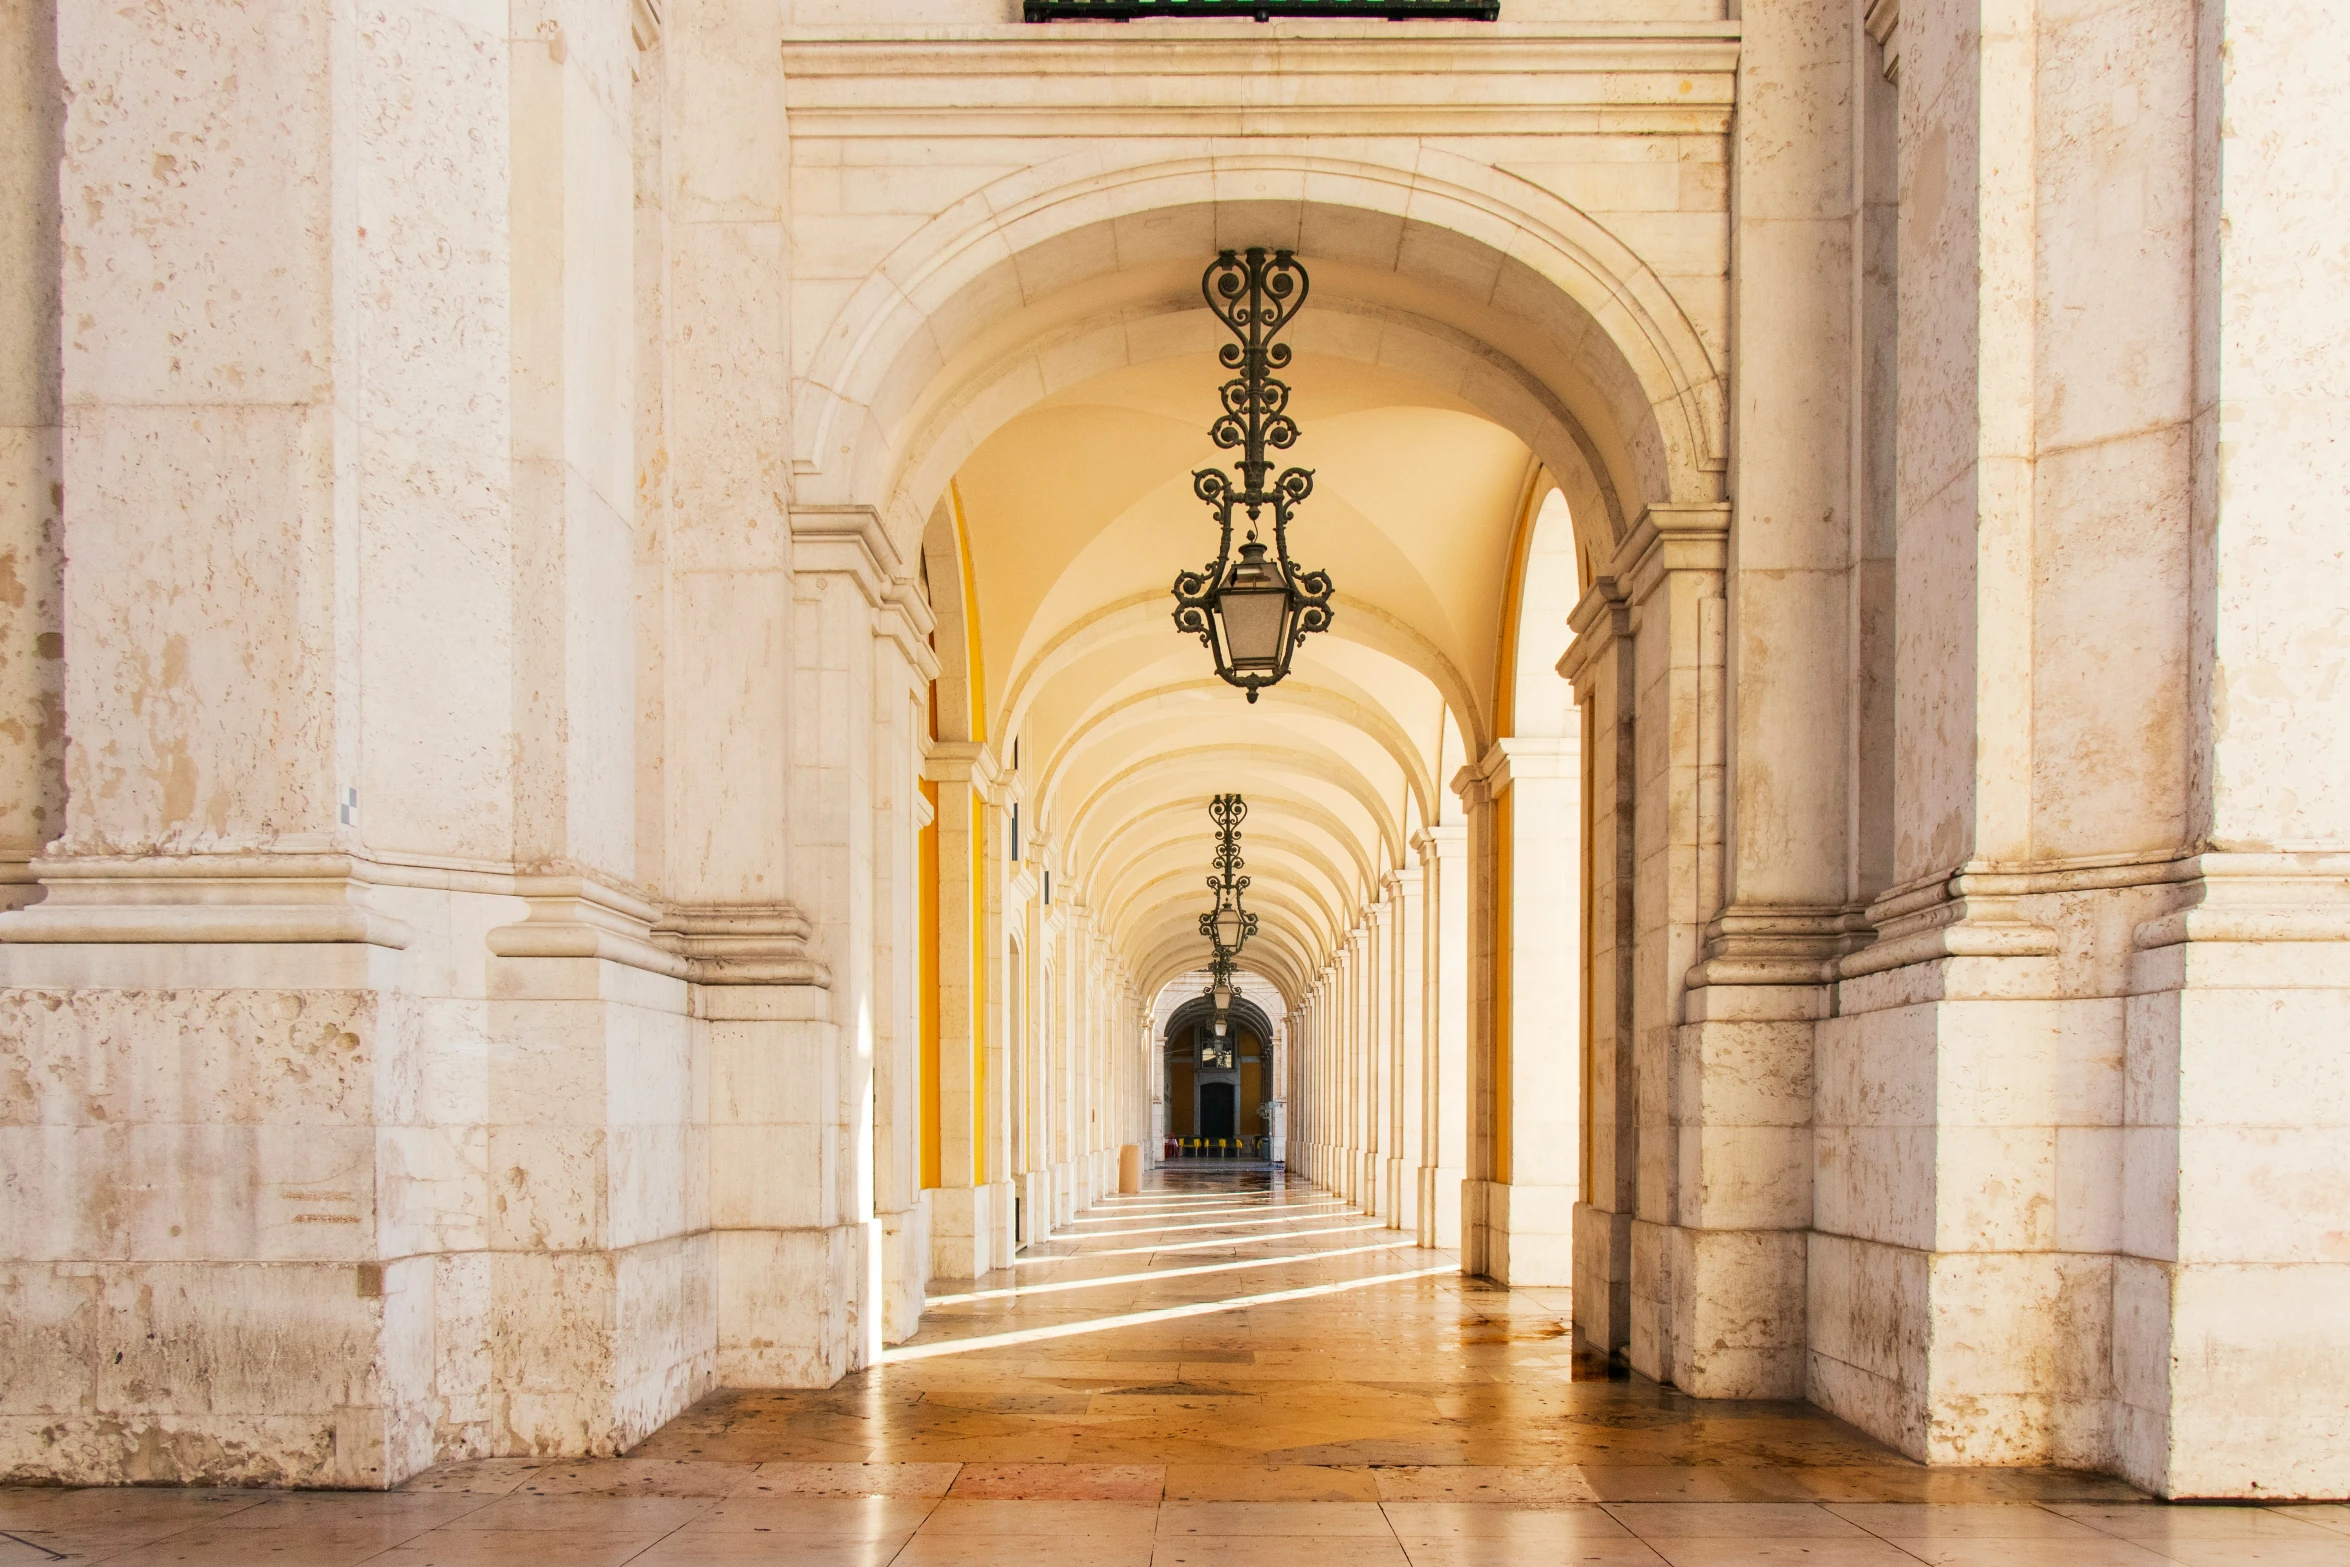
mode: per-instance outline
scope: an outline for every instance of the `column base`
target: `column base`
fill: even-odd
[[[1422,1167],[1418,1172],[1420,1188],[1420,1221],[1418,1231],[1420,1246],[1457,1251],[1462,1248],[1464,1212],[1467,1200],[1465,1173],[1460,1167]]]
[[[736,1388],[825,1388],[859,1366],[861,1356],[856,1327],[862,1282],[868,1277],[868,1255],[882,1243],[878,1220],[822,1228],[722,1230],[715,1232],[718,1267],[718,1373],[721,1385]]]
[[[973,1187],[930,1188],[930,1272],[933,1279],[971,1280],[1008,1263],[1011,1253],[1004,1232],[1009,1224],[1012,1201],[1012,1183],[1005,1182]]]
[[[1804,1397],[1807,1383],[1806,1324],[1806,1231],[1705,1230],[1632,1220],[1629,1358],[1634,1370],[1700,1398],[1792,1399]]]
[[[1055,1228],[1053,1215],[1055,1182],[1051,1170],[1038,1170],[1025,1173],[1016,1178],[1017,1201],[1016,1206],[1015,1243],[1017,1248],[1024,1248],[1048,1239]]]
[[[1578,1348],[1616,1356],[1627,1352],[1630,1335],[1630,1216],[1578,1203],[1573,1212],[1574,1242],[1573,1317]]]
[[[912,1208],[879,1216],[882,1228],[882,1343],[900,1343],[918,1331],[930,1269],[929,1192],[924,1191]]]
[[[1574,1283],[1573,1228],[1574,1192],[1572,1188],[1478,1182],[1483,1220],[1482,1250],[1483,1272],[1498,1282],[1519,1287],[1567,1287]]]

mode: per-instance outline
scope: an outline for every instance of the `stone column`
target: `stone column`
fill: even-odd
[[[1419,1173],[1423,1157],[1425,1089],[1422,1058],[1426,1045],[1425,987],[1426,895],[1422,877],[1399,873],[1391,878],[1394,985],[1394,1043],[1390,1058],[1387,1180],[1393,1204],[1389,1214],[1391,1226],[1417,1234],[1422,1223],[1423,1195]]]
[[[1579,744],[1574,739],[1517,738],[1500,740],[1475,771],[1493,814],[1495,862],[1493,964],[1496,993],[1488,1057],[1492,1173],[1479,1195],[1485,1213],[1484,1274],[1513,1285],[1571,1284],[1573,1213],[1581,1176],[1581,976],[1572,957],[1580,943],[1581,775]]]
[[[1392,1067],[1392,912],[1384,883],[1379,897],[1366,911],[1363,933],[1362,1015],[1364,1024],[1360,1072],[1362,1099],[1360,1166],[1361,1203],[1366,1213],[1389,1216],[1393,1199],[1384,1186]]]
[[[988,974],[982,962],[992,918],[988,893],[994,757],[985,746],[970,742],[933,742],[924,775],[939,785],[940,918],[939,973],[941,1184],[932,1197],[932,1272],[939,1277],[974,1278],[1006,1260],[993,1243],[999,1224],[998,1207],[1009,1207],[1008,1189],[986,1102],[1001,1078],[988,1033]]]
[[[1651,506],[1619,549],[1614,572],[1639,627],[1631,652],[1638,733],[1633,784],[1643,805],[1635,818],[1633,1016],[1638,1165],[1636,1215],[1631,1227],[1631,1362],[1642,1373],[1707,1396],[1755,1388],[1760,1365],[1777,1377],[1802,1364],[1802,1229],[1758,1239],[1734,1204],[1748,1192],[1742,1151],[1708,1139],[1709,1096],[1718,1099],[1705,1035],[1682,1032],[1684,987],[1707,922],[1720,907],[1724,629],[1722,590],[1727,507]]]
[[[902,1214],[913,1147],[900,1120],[899,1147],[883,1150],[881,1057],[888,1044],[884,1014],[898,1010],[897,998],[886,987],[890,919],[898,902],[911,903],[911,863],[906,861],[902,900],[882,882],[883,867],[909,839],[886,802],[910,789],[911,739],[883,717],[906,711],[926,649],[927,617],[876,515],[867,508],[796,508],[793,513],[795,594],[794,759],[789,804],[794,870],[830,981],[826,1016],[792,1029],[790,1047],[830,1057],[804,1079],[838,1084],[828,1106],[769,1065],[727,1100],[740,1113],[752,1098],[781,1093],[778,1125],[791,1128],[753,1169],[763,1190],[790,1190],[798,1207],[782,1245],[802,1286],[800,1339],[827,1369],[844,1352],[849,1366],[873,1362],[887,1332],[885,1231],[880,1190],[885,1161]],[[805,1285],[832,1268],[838,1285],[821,1299]],[[783,1336],[778,1323],[762,1330],[771,1342]],[[722,1169],[721,1188],[738,1177]]]
[[[1574,683],[1581,723],[1585,805],[1584,906],[1584,1172],[1575,1221],[1574,1320],[1578,1348],[1624,1357],[1630,1342],[1631,1222],[1635,1209],[1638,1160],[1633,1017],[1636,713],[1629,611],[1613,577],[1596,579],[1570,618],[1575,635],[1558,668]]]
[[[2207,109],[2187,6],[2136,14],[2001,1],[1911,10],[1886,37],[1900,64],[1899,372],[1892,883],[1867,910],[1875,942],[1839,960],[1835,1015],[1816,1024],[1809,1394],[1930,1462],[2108,1464],[2137,1326],[2123,1315],[2126,1192],[2156,1193],[2123,1166],[2129,1071],[2141,1065],[2125,1011],[2132,940],[2193,876],[2181,856],[2208,844],[2190,811],[2192,700],[2115,704],[2112,670],[2126,666],[2147,692],[2192,693],[2200,487],[2190,425],[2206,363],[2190,278],[2210,238],[2196,233],[2194,115]],[[2235,1367],[2228,1396],[2245,1409],[2256,1384]],[[2093,220],[2081,200],[2128,191]],[[2192,1359],[2219,1366],[2199,1328]]]
[[[2350,1191],[2350,1063],[2340,1048],[2350,1004],[2350,694],[2343,647],[2350,574],[2342,546],[2342,497],[2350,488],[2340,349],[2350,268],[2350,219],[2330,192],[2339,164],[2326,129],[2350,109],[2350,90],[2327,64],[2350,45],[2350,19],[2338,6],[2225,2],[2196,8],[2195,257],[2189,839],[2203,851],[2184,862],[2173,910],[2136,927],[2128,988],[2122,1232],[2114,1283],[2116,1458],[2124,1476],[2163,1495],[2265,1497],[2350,1495],[2341,1389],[2350,1383],[2350,1261],[2343,1194]]]
[[[873,772],[876,779],[874,841],[876,1040],[875,1069],[874,1204],[882,1230],[882,1342],[898,1343],[917,1330],[931,1266],[927,1207],[922,1190],[921,986],[930,980],[921,971],[919,836],[931,813],[918,782],[922,747],[927,743],[927,685],[937,666],[927,638],[931,614],[920,594],[900,585],[876,614],[880,637],[876,658]]]
[[[689,1016],[686,962],[649,940],[657,909],[639,899],[637,716],[638,535],[666,536],[664,496],[639,494],[633,457],[636,336],[631,332],[637,246],[610,242],[634,198],[632,81],[662,68],[621,22],[561,30],[573,16],[518,35],[509,48],[510,157],[511,666],[514,858],[528,917],[492,928],[488,1158],[496,1185],[490,1232],[491,1396],[489,1419],[502,1452],[617,1451],[635,1443],[715,1382],[716,1269],[705,1187],[687,1173],[702,1155],[704,1032]]]
[[[1464,1273],[1489,1278],[1497,1259],[1493,1233],[1493,1186],[1506,1178],[1506,1128],[1499,1124],[1507,1093],[1499,1079],[1507,1070],[1506,978],[1501,972],[1506,937],[1505,888],[1501,859],[1507,835],[1506,806],[1496,801],[1481,770],[1468,765],[1451,781],[1463,812],[1467,943],[1466,1004],[1467,1030],[1466,1077],[1467,1145],[1460,1246]]]
[[[17,908],[37,895],[30,862],[63,828],[65,814],[62,601],[62,425],[59,310],[60,158],[66,107],[59,64],[55,0],[15,5],[0,28],[0,210],[12,215],[0,235],[0,388],[0,584],[0,776],[0,908]]]
[[[1418,1064],[1421,1082],[1420,1245],[1447,1249],[1461,1248],[1469,1133],[1470,1087],[1469,1071],[1470,903],[1467,829],[1462,823],[1446,823],[1424,828],[1412,841],[1419,860],[1426,907],[1423,953],[1423,1048]]]
[[[269,9],[13,10],[0,141],[9,245],[47,250],[32,266],[0,251],[9,322],[0,335],[0,552],[15,549],[5,705],[32,740],[8,752],[0,859],[39,858],[40,905],[0,919],[0,1080],[14,1083],[0,1155],[13,1218],[69,1217],[7,1246],[4,1317],[18,1418],[0,1436],[0,1468],[70,1480],[385,1486],[449,1451],[489,1450],[487,976],[478,943],[447,938],[514,918],[511,659],[507,44],[501,33],[403,11],[377,31],[324,4]],[[56,19],[53,73],[20,55]],[[414,94],[382,91],[392,71],[428,79]],[[80,193],[55,209],[30,194],[40,185]],[[473,1351],[435,1362],[436,1334]],[[57,745],[70,798],[57,821]],[[366,192],[380,218],[349,222]],[[386,367],[361,395],[360,362]],[[164,1104],[138,1085],[179,1083]],[[4,901],[28,900],[18,869]]]

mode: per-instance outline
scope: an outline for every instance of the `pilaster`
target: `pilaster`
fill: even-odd
[[[1424,895],[1422,1050],[1416,1065],[1421,1082],[1420,1245],[1451,1250],[1463,1247],[1464,1184],[1468,1173],[1470,1125],[1470,956],[1471,873],[1466,825],[1455,822],[1424,827],[1413,839]]]

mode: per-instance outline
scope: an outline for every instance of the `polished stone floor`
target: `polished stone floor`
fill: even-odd
[[[1804,1562],[1820,1567],[2162,1567],[2162,1563],[2350,1567],[2350,1507],[2162,1506],[2109,1479],[2047,1471],[1923,1469],[1803,1404],[1702,1402],[1574,1360],[1564,1328],[1564,1292],[1484,1287],[1323,1193],[1260,1168],[1209,1168],[1204,1160],[1156,1173],[1142,1195],[1114,1199],[987,1279],[937,1285],[922,1332],[873,1369],[820,1393],[719,1393],[624,1458],[596,1461],[495,1460],[434,1470],[392,1494],[0,1490],[0,1564],[102,1561],[132,1567],[563,1564],[987,1567],[1536,1567]]]

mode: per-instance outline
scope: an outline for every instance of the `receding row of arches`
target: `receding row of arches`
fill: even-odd
[[[1478,1184],[1507,1179],[1514,1017],[1542,1020],[1515,1055],[1541,1057],[1538,1083],[1578,1082],[1579,713],[1561,671],[1571,611],[1627,534],[1626,498],[1714,495],[1703,346],[1677,311],[1619,348],[1587,303],[1594,254],[1552,234],[1546,263],[1419,220],[1321,202],[1205,201],[1052,231],[1063,205],[1043,197],[1004,237],[1013,250],[928,308],[917,376],[854,377],[894,326],[847,360],[834,427],[865,431],[840,458],[889,462],[892,526],[909,529],[935,627],[926,841],[927,907],[963,910],[931,955],[949,977],[1009,964],[1005,995],[1061,994],[1075,977],[1111,970],[1128,1021],[1112,1048],[1117,1132],[1086,1120],[1084,1138],[1153,1147],[1227,1124],[1193,1053],[1146,1019],[1198,989],[1212,794],[1239,792],[1249,803],[1242,841],[1261,930],[1241,959],[1264,1004],[1259,1087],[1236,1078],[1230,1128],[1435,1243],[1479,1248]],[[1303,647],[1290,677],[1253,706],[1215,677],[1204,650],[1170,626],[1169,581],[1214,551],[1190,474],[1212,462],[1222,326],[1198,299],[1198,275],[1217,247],[1296,246],[1314,281],[1286,375],[1303,435],[1290,457],[1316,474],[1292,547],[1338,579],[1338,621]],[[933,1262],[958,1276],[1001,1259],[1045,1191],[1078,1190],[1010,1119],[1071,1127],[1096,1108],[1024,1102],[997,1131],[925,1125],[948,1205],[975,1204]],[[983,1102],[983,1080],[1052,1082],[1050,1033],[1033,1003],[991,1041],[984,1012],[934,1014],[925,1044],[932,1101]],[[1619,278],[1603,288],[1606,314],[1631,308],[1642,289]],[[992,1134],[1009,1165],[981,1157]]]

